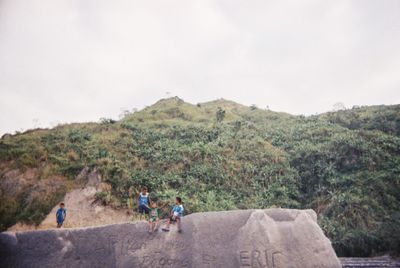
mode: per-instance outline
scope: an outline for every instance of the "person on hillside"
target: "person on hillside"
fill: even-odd
[[[181,220],[183,216],[184,212],[184,208],[183,205],[182,200],[180,197],[176,197],[176,203],[173,207],[170,213],[170,217],[168,218],[166,223],[166,227],[161,230],[168,232],[169,231],[171,222],[177,222],[178,232],[181,232]]]
[[[151,201],[149,195],[147,187],[143,186],[145,187],[142,187],[141,191],[138,196],[138,211],[141,215],[145,214],[149,214],[150,208],[149,206]]]
[[[65,205],[64,203],[60,203],[59,208],[56,213],[57,228],[61,228],[66,217],[66,210]]]
[[[159,222],[160,218],[160,210],[159,210],[157,202],[153,202],[152,201],[151,206],[149,209],[149,233],[151,233],[158,229]]]

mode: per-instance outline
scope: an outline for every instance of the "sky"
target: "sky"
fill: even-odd
[[[307,115],[329,111],[339,101],[349,108],[355,105],[400,104],[400,0],[337,0],[333,1],[297,0],[288,1],[250,0],[137,1],[133,0],[0,0],[0,135],[37,127],[50,127],[61,123],[95,121],[103,117],[117,119],[122,110],[140,109],[168,96],[178,96],[191,104],[223,98],[276,111]]]

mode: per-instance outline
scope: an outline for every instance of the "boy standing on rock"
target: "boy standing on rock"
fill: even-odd
[[[149,214],[150,209],[149,208],[150,202],[151,202],[148,191],[147,187],[143,186],[145,187],[142,187],[140,194],[139,192],[138,201],[138,211],[141,215],[144,214]]]
[[[64,203],[60,203],[60,206],[56,213],[57,227],[57,228],[61,228],[66,217],[66,212],[65,205]]]
[[[181,218],[183,217],[184,209],[182,204],[182,200],[180,197],[176,197],[176,203],[172,209],[170,215],[166,223],[166,227],[161,230],[168,232],[170,227],[170,223],[173,222],[177,222],[178,232],[181,232]]]

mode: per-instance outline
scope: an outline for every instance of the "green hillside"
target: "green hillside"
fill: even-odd
[[[99,169],[103,176],[103,181],[111,185],[111,191],[98,194],[99,201],[114,207],[131,206],[131,199],[142,185],[148,186],[153,195],[161,201],[170,200],[177,195],[183,196],[187,213],[204,211],[274,207],[297,208],[312,208],[317,212],[320,224],[331,241],[339,256],[368,256],[388,252],[400,254],[400,105],[364,107],[328,113],[310,117],[298,116],[245,106],[224,99],[193,105],[175,97],[161,100],[151,106],[127,116],[119,121],[104,119],[97,123],[63,125],[52,129],[39,129],[13,135],[4,135],[0,141],[0,231],[18,222],[39,223],[68,190],[81,186],[85,183],[78,175],[84,167]]]

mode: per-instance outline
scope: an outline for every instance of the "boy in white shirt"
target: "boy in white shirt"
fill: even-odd
[[[182,199],[180,197],[176,197],[176,204],[172,209],[169,217],[166,223],[166,227],[161,230],[168,232],[170,227],[171,221],[176,221],[178,229],[178,232],[181,232],[181,220],[183,216],[184,210],[182,203]]]

